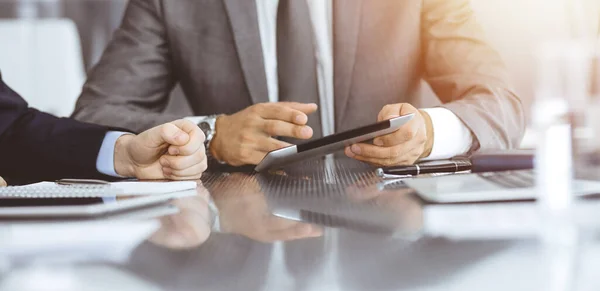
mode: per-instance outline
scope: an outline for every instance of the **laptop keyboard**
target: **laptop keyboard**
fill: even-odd
[[[530,188],[534,187],[535,183],[535,176],[533,171],[510,171],[506,172],[484,173],[479,175],[480,177],[485,179],[504,188],[508,188],[512,189],[519,188]]]

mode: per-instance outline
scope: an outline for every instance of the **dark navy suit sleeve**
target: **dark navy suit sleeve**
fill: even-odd
[[[60,118],[29,108],[27,103],[15,92],[4,83],[0,74],[0,176],[5,177],[11,184],[65,178],[108,178],[98,173],[96,166],[96,160],[103,140],[108,129],[100,126],[78,122],[72,119]]]

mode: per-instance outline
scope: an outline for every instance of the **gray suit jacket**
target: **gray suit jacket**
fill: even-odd
[[[520,99],[510,91],[504,66],[500,57],[486,42],[467,0],[334,0],[334,79],[336,132],[375,122],[383,105],[404,102],[417,103],[422,78],[429,83],[444,106],[455,113],[473,132],[482,148],[510,148],[518,146],[524,129],[524,115]],[[255,4],[255,0],[130,0],[123,22],[98,64],[92,69],[73,116],[80,120],[127,128],[140,131],[182,116],[163,114],[171,90],[179,82],[195,115],[231,114],[251,105],[269,100]]]

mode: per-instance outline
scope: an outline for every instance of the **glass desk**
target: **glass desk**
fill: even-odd
[[[558,241],[554,244],[542,244],[537,237],[541,223],[533,202],[494,204],[427,205],[398,181],[383,181],[374,175],[374,171],[360,163],[340,160],[335,162],[317,161],[307,163],[290,171],[279,171],[261,175],[256,174],[215,172],[206,174],[196,196],[184,198],[171,202],[180,210],[174,214],[171,207],[163,206],[96,221],[0,223],[0,235],[5,251],[0,253],[0,290],[475,290],[599,290],[600,281],[595,278],[600,266],[600,245],[597,239],[600,204],[592,200],[577,206],[578,219],[574,227],[579,235],[575,245]],[[69,235],[75,240],[62,249],[44,250],[48,241],[56,243],[56,236]],[[19,227],[35,229],[34,235],[20,236]],[[52,231],[60,225],[70,227]],[[23,243],[27,248],[18,249]]]

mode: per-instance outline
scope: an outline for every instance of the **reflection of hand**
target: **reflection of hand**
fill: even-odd
[[[207,189],[200,185],[198,187],[198,195],[175,200],[172,204],[180,209],[180,213],[173,215],[160,218],[161,227],[149,240],[155,244],[174,249],[185,249],[197,247],[204,243],[208,238],[211,232],[211,215],[208,203],[209,195]]]
[[[371,181],[366,184],[357,184],[350,186],[346,189],[349,198],[359,203],[364,203],[376,206],[378,211],[388,212],[393,217],[399,231],[406,234],[410,234],[421,231],[423,226],[423,207],[418,198],[411,194],[415,191],[409,188],[385,189],[383,182]]]
[[[215,126],[216,134],[210,145],[211,154],[219,160],[234,166],[239,166],[248,164],[257,165],[268,152],[288,146],[290,145],[273,137],[292,137],[300,139],[308,139],[312,137],[313,133],[312,129],[306,125],[308,119],[307,115],[317,110],[317,106],[313,104],[305,104],[290,102],[279,102],[275,103],[264,103],[254,105],[232,115],[223,115],[218,118]]]
[[[345,153],[349,157],[376,165],[381,166],[406,165],[415,163],[418,159],[427,157],[431,151],[433,144],[433,135],[430,117],[424,112],[418,110],[410,104],[398,104],[388,105],[383,108],[379,114],[378,121],[382,121],[412,113],[416,114],[414,118],[398,130],[390,134],[375,138],[372,145],[364,143],[357,144],[346,148]]]
[[[312,225],[275,217],[269,210],[264,193],[261,190],[256,178],[242,174],[233,174],[224,179],[223,183],[214,188],[212,192],[220,214],[220,223],[223,231],[240,234],[254,240],[263,242],[286,241],[322,236],[322,229]]]
[[[138,135],[124,135],[119,138],[115,147],[115,170],[122,176],[153,180],[165,179],[176,180],[198,180],[207,167],[204,143],[205,138],[204,134],[196,124],[185,120],[179,120],[153,128]]]
[[[6,181],[1,177],[0,178],[0,187],[6,187],[7,185]]]

